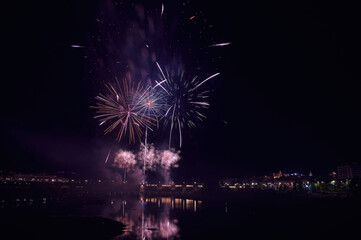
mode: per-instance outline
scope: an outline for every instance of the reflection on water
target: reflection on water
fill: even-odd
[[[68,211],[65,209],[61,213],[57,211],[53,213],[54,206],[66,206],[68,202],[64,203],[62,199],[55,199],[51,197],[43,196],[21,197],[9,198],[0,200],[0,209],[10,210],[15,208],[24,209],[31,209],[49,214],[49,216],[61,214],[65,216],[96,217],[108,218],[122,223],[126,225],[125,232],[112,239],[150,239],[154,240],[159,239],[175,239],[180,238],[180,229],[178,223],[177,215],[194,214],[202,209],[202,200],[197,200],[184,198],[170,197],[149,197],[141,196],[139,197],[126,195],[118,196],[107,198],[106,202],[100,201],[93,201],[89,198],[83,200],[81,206],[75,205],[76,207]]]
[[[178,211],[189,211],[196,212],[200,210],[202,205],[202,201],[198,200],[169,197],[140,197],[140,199],[131,198],[115,199],[111,200],[105,205],[92,214],[100,215],[126,224],[125,233],[113,239],[174,239],[179,238],[179,230],[178,221],[174,213]]]
[[[219,193],[219,199],[208,198],[204,202],[192,199],[172,197],[140,197],[134,194],[109,192],[106,196],[89,195],[85,197],[35,194],[30,195],[14,193],[0,195],[0,220],[2,232],[6,231],[19,237],[12,237],[12,239],[35,239],[45,239],[54,238],[54,232],[61,233],[56,239],[117,239],[194,239],[232,239],[240,234],[245,239],[262,239],[279,238],[280,231],[286,235],[294,236],[297,232],[296,239],[331,239],[336,236],[341,239],[348,239],[357,233],[358,222],[353,220],[361,217],[360,201],[359,197],[349,198],[329,198],[321,197],[313,198],[308,195],[297,195],[263,191],[261,192],[248,192],[242,195],[235,195],[223,198]],[[124,234],[112,237],[122,232],[117,229],[123,229],[122,224],[115,224],[110,221],[105,221],[100,218],[107,218],[121,222],[127,225]],[[92,233],[96,233],[101,237],[97,238]],[[51,236],[45,230],[51,230]],[[21,230],[13,231],[14,227]],[[305,220],[307,224],[305,229]]]

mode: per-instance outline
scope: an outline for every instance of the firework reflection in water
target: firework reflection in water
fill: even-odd
[[[162,239],[176,239],[180,237],[179,231],[178,220],[171,213],[173,209],[188,211],[194,211],[194,207],[193,207],[195,200],[187,200],[192,202],[191,206],[184,208],[183,204],[176,204],[176,202],[181,202],[186,203],[186,199],[177,199],[164,197],[154,198],[146,198],[142,197],[139,199],[115,199],[110,202],[100,215],[104,217],[111,218],[117,221],[119,221],[126,225],[125,232],[116,239],[145,239],[149,240]]]

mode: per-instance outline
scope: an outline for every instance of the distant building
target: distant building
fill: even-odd
[[[342,179],[349,178],[361,177],[361,169],[360,164],[356,163],[352,163],[350,164],[345,164],[337,167],[337,172],[338,178]]]
[[[331,171],[333,172],[329,174],[330,177],[335,178],[337,177],[337,173],[335,171]]]
[[[277,173],[273,173],[273,177],[274,179],[279,178],[283,177],[282,176],[282,174],[281,170]]]

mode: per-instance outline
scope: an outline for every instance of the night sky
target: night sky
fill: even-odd
[[[224,177],[260,175],[280,170],[287,172],[297,172],[326,174],[336,169],[337,165],[345,162],[360,161],[360,78],[358,61],[359,57],[359,17],[356,6],[329,2],[324,3],[252,1],[239,2],[229,1],[192,1],[183,6],[181,1],[164,1],[166,13],[178,8],[198,23],[193,27],[187,22],[180,35],[169,36],[169,42],[184,39],[188,30],[192,35],[191,42],[193,51],[182,54],[187,69],[200,67],[199,75],[208,76],[218,71],[221,75],[208,83],[211,90],[211,108],[206,112],[207,118],[197,129],[185,130],[180,167],[172,172],[175,180],[206,180]],[[89,51],[92,36],[99,32],[97,20],[102,4],[98,1],[17,1],[3,6],[2,21],[3,70],[1,102],[1,136],[0,169],[21,172],[54,172],[58,170],[75,171],[82,175],[98,176],[102,174],[98,171],[109,148],[116,140],[110,136],[104,136],[94,117],[94,109],[90,109],[103,81],[93,72],[89,73],[94,67]],[[232,42],[229,46],[200,49],[219,42]],[[154,1],[159,12],[162,1]],[[73,43],[86,48],[72,48]],[[199,60],[199,65],[193,63],[194,59]],[[211,25],[211,29],[199,27]],[[98,75],[105,69],[98,69]],[[108,79],[112,73],[103,76]],[[206,18],[206,24],[200,23]]]

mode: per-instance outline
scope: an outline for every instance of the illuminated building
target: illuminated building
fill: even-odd
[[[355,163],[350,163],[352,164],[348,164],[342,165],[337,167],[337,172],[338,178],[343,179],[348,178],[361,177],[361,168],[359,164]]]
[[[282,176],[282,174],[281,170],[277,173],[273,173],[273,177],[274,179],[279,178],[283,177]]]

